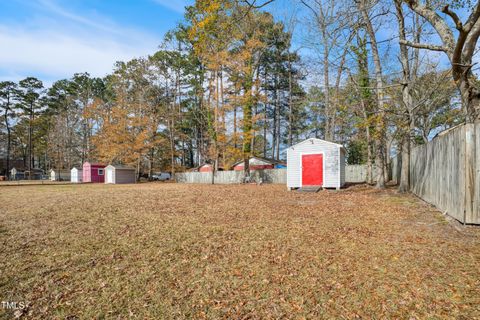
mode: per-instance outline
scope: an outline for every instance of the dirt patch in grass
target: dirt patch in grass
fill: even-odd
[[[459,227],[445,221],[442,215],[430,206],[409,195],[400,195],[391,190],[381,191],[361,186],[339,191],[324,191],[314,194],[289,193],[284,186],[266,185],[226,186],[165,184],[152,183],[136,185],[69,185],[0,187],[0,301],[28,302],[28,308],[16,314],[29,319],[62,318],[207,318],[211,319],[346,318],[446,318],[471,319],[480,317],[480,229],[473,227]],[[13,310],[0,309],[0,317],[12,318]]]

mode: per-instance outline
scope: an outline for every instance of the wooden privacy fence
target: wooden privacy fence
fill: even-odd
[[[261,181],[265,183],[286,184],[286,169],[267,169],[263,170],[256,170],[251,172],[252,181]],[[187,172],[185,173],[176,173],[175,176],[176,181],[182,183],[193,183],[208,184],[212,183],[212,172]],[[233,184],[242,183],[244,175],[244,171],[218,171],[215,173],[214,182],[217,184]]]
[[[285,169],[266,169],[264,170],[256,170],[251,172],[252,181],[261,181],[265,183],[286,184],[287,174]],[[212,182],[212,172],[187,172],[185,173],[179,173],[175,174],[176,181],[182,183],[195,183],[208,184]],[[345,171],[345,178],[347,183],[360,183],[365,182],[367,169],[365,165],[347,165]],[[219,171],[215,173],[215,183],[222,184],[230,184],[241,183],[243,178],[243,171]]]
[[[427,144],[415,147],[411,151],[409,179],[411,192],[428,202],[434,205],[439,209],[463,223],[474,224],[480,224],[480,123],[475,124],[468,124],[454,128],[441,134]],[[399,183],[401,178],[401,169],[402,163],[401,154],[391,158],[390,165],[390,180],[395,183]],[[359,168],[361,176],[357,178],[363,178],[363,172]]]
[[[480,224],[480,123],[464,125],[443,133],[428,143],[414,148],[411,152],[409,177],[411,191],[424,200],[434,205],[439,209],[463,223],[474,224]],[[393,182],[399,182],[401,177],[401,157],[392,157],[391,166],[392,177]]]
[[[348,183],[362,183],[366,182],[367,176],[367,165],[346,165],[345,167],[346,181]],[[372,172],[375,173],[375,167],[372,167]]]
[[[430,142],[412,149],[411,154],[409,175],[411,192],[463,223],[474,224],[480,224],[480,123],[463,125],[441,134]],[[286,184],[286,169],[271,169],[269,170],[258,170],[251,173],[254,181],[261,181],[265,183],[273,183]],[[367,165],[347,165],[345,169],[346,183],[361,183],[366,181]],[[212,174],[208,172],[176,173],[176,181],[186,183],[212,183]],[[215,183],[222,184],[242,183],[243,171],[220,171],[215,174]],[[401,155],[391,158],[390,167],[390,179],[397,184],[401,177]],[[375,168],[373,170],[375,176]]]

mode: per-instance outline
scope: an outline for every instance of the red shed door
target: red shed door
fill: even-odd
[[[309,154],[307,155],[302,155],[302,186],[323,186],[323,154]]]

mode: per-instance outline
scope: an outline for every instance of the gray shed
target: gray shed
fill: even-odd
[[[342,145],[315,138],[311,138],[294,145],[287,149],[287,186],[289,190],[309,186],[320,186],[326,188],[333,188],[340,189],[345,183],[345,150]]]
[[[134,168],[124,166],[120,165],[110,165],[105,168],[105,184],[127,184],[136,182],[136,169]]]

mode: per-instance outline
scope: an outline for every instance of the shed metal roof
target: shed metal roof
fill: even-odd
[[[106,166],[109,167],[113,168],[117,170],[137,170],[134,168],[129,166],[121,165],[110,165]]]
[[[105,164],[99,163],[94,163],[86,161],[86,162],[83,163],[85,164],[87,163],[91,166],[106,166]]]
[[[273,159],[265,158],[257,156],[251,156],[249,160],[253,159],[257,159],[271,164],[285,164],[285,162],[283,161]],[[235,166],[244,162],[244,160],[241,160],[234,163],[233,166]]]
[[[317,141],[334,145],[338,146],[340,148],[344,149],[344,146],[340,144],[332,142],[329,141],[316,138],[310,138],[291,146],[288,148],[286,149],[293,149],[297,146],[304,144],[308,142]]]

